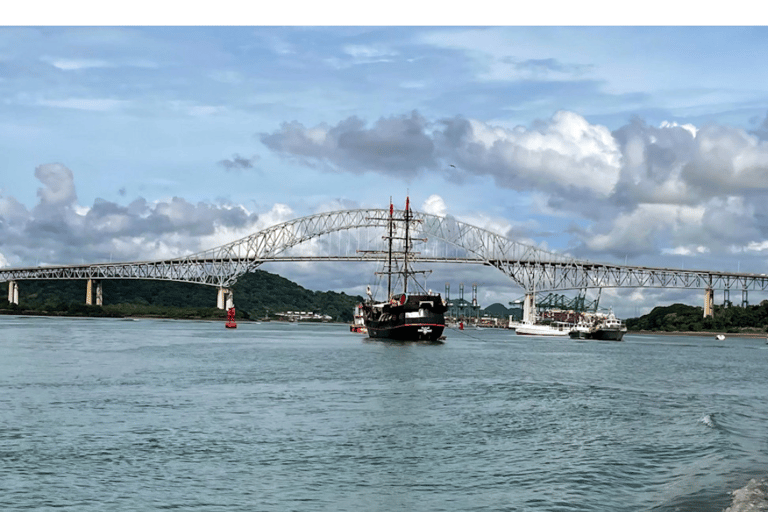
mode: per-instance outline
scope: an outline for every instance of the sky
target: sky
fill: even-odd
[[[768,28],[761,26],[547,26],[312,24],[259,23],[251,18],[248,26],[171,26],[146,23],[63,26],[36,24],[24,17],[15,25],[0,26],[0,266],[131,261],[181,256],[230,242],[277,223],[320,212],[356,208],[382,208],[409,195],[415,210],[453,217],[522,242],[595,262],[764,273],[768,256],[768,84]],[[262,266],[312,289],[362,294],[371,279],[369,267],[274,264]],[[481,306],[518,300],[524,292],[494,269],[466,266],[436,273],[431,286],[442,292],[447,281],[455,298],[460,283],[477,285]],[[628,318],[674,302],[703,306],[703,291],[641,289],[602,290],[601,304]],[[750,304],[768,298],[752,291]]]

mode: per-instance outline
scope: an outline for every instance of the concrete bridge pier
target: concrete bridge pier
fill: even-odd
[[[533,292],[527,292],[525,296],[523,311],[523,323],[535,323],[536,316],[535,293]]]
[[[744,308],[748,307],[749,304],[748,299],[748,290],[746,289],[742,289],[742,302],[741,306]]]
[[[704,318],[713,317],[714,303],[714,289],[710,288],[705,289],[704,308],[704,312],[703,314]]]
[[[233,293],[230,289],[222,287],[218,289],[217,302],[217,309],[229,309],[234,307],[233,298]]]
[[[8,302],[14,304],[19,305],[19,287],[17,281],[8,281]]]
[[[95,300],[96,305],[103,306],[103,296],[102,285],[101,281],[92,279],[88,279],[87,283],[86,298],[86,305],[93,305]]]

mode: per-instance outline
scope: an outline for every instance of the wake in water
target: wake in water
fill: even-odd
[[[753,478],[743,487],[732,492],[732,504],[722,512],[768,512],[768,477],[761,478]],[[708,427],[718,430],[728,431],[717,422],[714,413],[704,415],[699,421]]]
[[[711,428],[717,428],[717,424],[716,424],[712,415],[708,414],[700,418],[700,422]]]
[[[751,479],[744,487],[732,492],[733,500],[731,506],[726,508],[724,512],[759,512],[768,511],[768,477],[764,477],[760,479]]]

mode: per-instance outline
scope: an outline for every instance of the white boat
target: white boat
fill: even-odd
[[[517,335],[538,336],[569,336],[570,325],[565,323],[557,323],[549,325],[529,323],[523,323],[510,324],[510,328],[514,329]]]
[[[622,341],[623,337],[627,330],[626,326],[611,313],[606,316],[594,316],[584,317],[570,330],[570,337],[574,339],[590,339],[612,341]]]
[[[726,340],[725,339],[725,335],[721,334],[719,334],[715,336],[715,340],[716,339],[720,341]]]
[[[365,334],[368,332],[365,326],[363,317],[362,312],[362,305],[356,305],[354,312],[354,320],[350,327],[350,332]]]

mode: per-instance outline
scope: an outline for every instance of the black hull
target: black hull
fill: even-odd
[[[626,331],[618,329],[597,329],[597,330],[588,332],[580,331],[571,331],[569,334],[572,339],[589,339],[607,341],[622,341],[624,335]]]
[[[374,327],[368,326],[368,332],[369,338],[384,339],[399,341],[414,341],[437,342],[443,334],[445,326],[444,324],[411,323],[413,324],[405,324]]]
[[[608,341],[622,341],[625,331],[617,329],[597,329],[592,335],[593,339]]]

